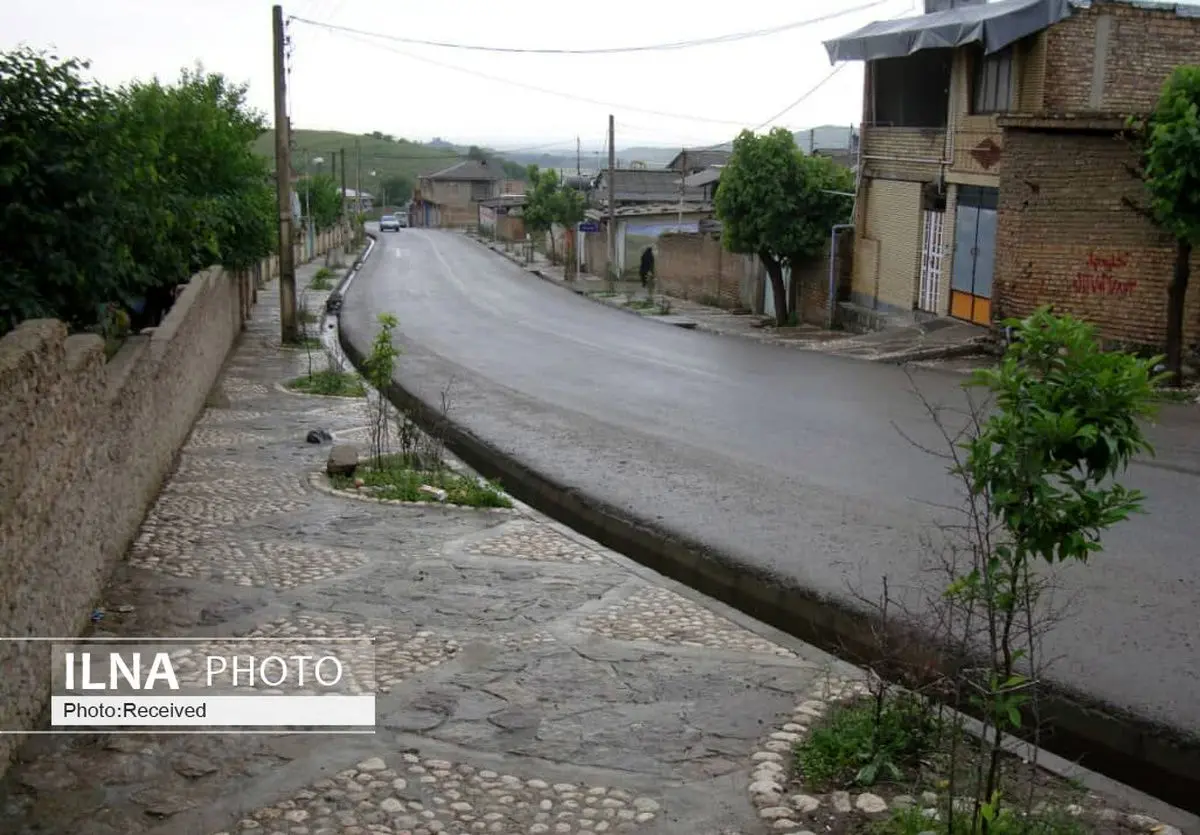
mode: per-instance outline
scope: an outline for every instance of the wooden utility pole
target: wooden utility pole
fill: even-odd
[[[356,138],[355,146],[356,150],[356,197],[357,213],[362,215],[363,209],[361,175],[361,163],[362,161],[360,140]]]
[[[681,226],[682,222],[683,207],[686,193],[686,180],[688,175],[687,152],[685,147],[681,151],[681,178],[679,202],[677,223]]]
[[[286,71],[285,54],[286,42],[282,7],[276,4],[272,9],[273,28],[274,72],[275,148],[279,220],[279,285],[281,316],[281,339],[283,343],[294,343],[298,340],[296,298],[296,281],[293,242],[293,224],[291,190],[290,126],[287,111]]]
[[[580,139],[577,135],[577,176],[581,176],[581,144]]]
[[[617,275],[616,270],[618,269],[616,256],[617,240],[615,214],[615,127],[614,117],[611,113],[609,117],[608,144],[608,223],[607,227],[608,235],[607,243],[609,264],[608,265],[609,277],[615,279]]]
[[[346,156],[346,150],[343,146],[341,150],[340,161],[340,172],[342,199],[342,217],[345,218],[345,206],[347,195]]]

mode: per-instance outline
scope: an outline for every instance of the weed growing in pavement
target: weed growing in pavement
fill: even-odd
[[[989,831],[992,835],[1085,835],[1091,831],[1084,823],[1060,809],[1050,809],[1027,815],[1004,809],[990,822]],[[920,807],[909,807],[896,810],[890,817],[869,825],[870,835],[920,835],[931,832],[944,833],[948,835],[977,835],[980,827],[973,825],[971,816],[964,814],[938,816],[947,818],[945,823],[931,821]]]
[[[442,469],[435,471],[426,469],[427,463],[418,457],[395,454],[372,460],[364,466],[360,466],[353,477],[333,476],[332,483],[335,488],[356,491],[361,487],[375,498],[413,502],[445,503],[478,508],[510,508],[512,504],[496,482],[484,482],[469,476]]]
[[[878,704],[872,699],[862,699],[834,706],[829,713],[795,749],[795,759],[798,773],[808,787],[815,789],[837,789],[853,786],[868,787],[880,782],[901,782],[933,749],[939,737],[937,720],[924,701],[914,696],[897,694]]]
[[[335,271],[327,267],[320,267],[308,284],[309,289],[317,291],[327,291],[333,289],[333,280],[335,276]]]
[[[362,379],[355,374],[326,368],[289,381],[284,385],[291,390],[307,394],[353,398],[362,398],[366,396],[366,387]]]

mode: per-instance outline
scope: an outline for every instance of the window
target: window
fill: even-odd
[[[879,126],[933,128],[946,128],[953,54],[951,49],[926,49],[904,57],[880,59],[872,62],[873,120]]]
[[[1013,99],[1013,49],[1009,47],[990,55],[985,55],[980,52],[975,55],[972,96],[972,113],[983,114],[1011,111]]]
[[[473,181],[471,184],[471,199],[476,200],[486,199],[492,196],[492,191],[493,187],[491,182],[487,181]]]

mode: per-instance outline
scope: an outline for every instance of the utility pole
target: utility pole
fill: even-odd
[[[355,147],[356,145],[356,191],[357,213],[362,215],[363,209],[361,175],[361,145],[360,140],[356,138]]]
[[[577,176],[581,176],[581,144],[580,139],[577,135]]]
[[[611,113],[609,117],[608,144],[608,241],[609,277],[616,279],[617,261],[616,255],[617,243],[615,212],[615,124],[614,117]]]
[[[346,149],[342,147],[340,157],[340,166],[342,198],[342,217],[345,218],[345,206],[347,195],[346,156]]]
[[[681,179],[677,224],[682,227],[682,221],[683,208],[686,192],[686,179],[688,175],[687,153],[686,148],[681,148]]]
[[[272,9],[273,30],[274,72],[275,148],[279,220],[279,249],[278,256],[280,276],[279,285],[281,316],[281,341],[286,344],[294,343],[298,340],[296,299],[296,281],[293,242],[293,223],[291,199],[291,181],[290,126],[287,111],[286,68],[285,58],[286,40],[282,6],[276,4]]]

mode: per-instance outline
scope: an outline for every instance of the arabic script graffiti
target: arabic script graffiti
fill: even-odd
[[[1088,295],[1105,295],[1127,297],[1137,289],[1139,282],[1135,279],[1121,279],[1113,276],[1113,272],[1128,266],[1130,262],[1129,252],[1120,252],[1105,254],[1093,252],[1088,255],[1086,269],[1077,273],[1073,281],[1073,290],[1077,293]]]

